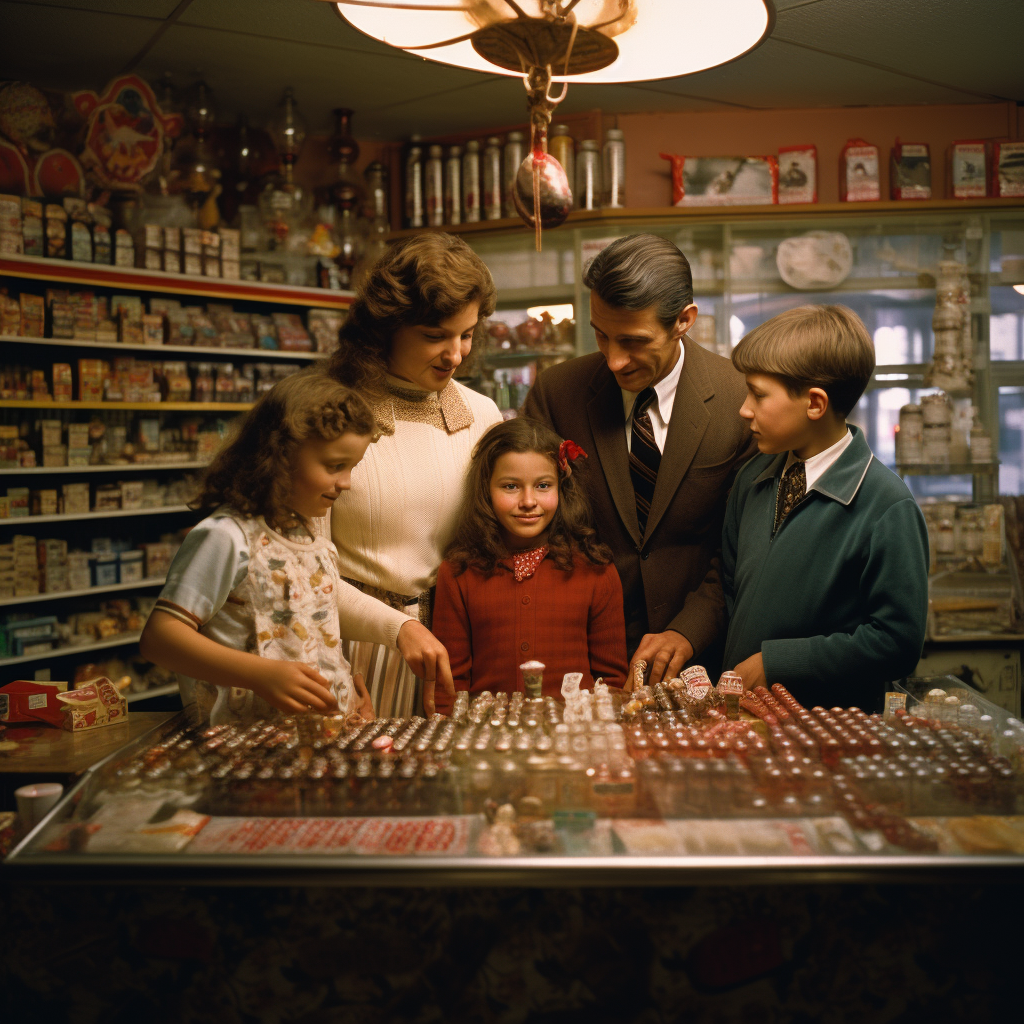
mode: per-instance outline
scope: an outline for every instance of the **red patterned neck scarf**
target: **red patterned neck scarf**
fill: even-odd
[[[512,557],[513,571],[516,582],[523,582],[534,574],[548,552],[547,545],[528,551],[516,553]]]

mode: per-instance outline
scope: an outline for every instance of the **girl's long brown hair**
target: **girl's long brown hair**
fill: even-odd
[[[440,231],[411,236],[392,244],[375,263],[349,311],[340,333],[339,347],[328,363],[327,372],[340,382],[355,389],[372,403],[386,393],[385,376],[393,338],[398,328],[421,325],[436,326],[475,303],[479,310],[479,326],[495,311],[496,291],[491,274],[481,259],[461,238]]]
[[[298,521],[309,530],[309,523],[290,507],[291,481],[297,450],[309,437],[332,441],[348,431],[363,436],[374,433],[375,420],[367,404],[355,393],[318,369],[297,373],[282,380],[258,400],[243,421],[234,438],[218,452],[203,476],[199,494],[189,507],[207,514],[224,504],[247,516],[262,516],[271,528],[280,530]]]
[[[551,522],[546,543],[557,566],[566,572],[574,569],[574,557],[577,552],[593,565],[608,564],[612,559],[611,550],[599,541],[591,522],[589,502],[581,477],[586,471],[585,459],[579,458],[571,464],[571,474],[564,473],[558,466],[558,452],[561,439],[549,428],[540,422],[520,417],[496,425],[485,433],[475,448],[469,471],[466,496],[459,518],[454,538],[445,551],[445,558],[454,564],[457,576],[471,566],[489,576],[494,573],[500,561],[509,557],[490,498],[490,483],[496,461],[504,454],[536,453],[552,459],[558,480],[559,503]]]

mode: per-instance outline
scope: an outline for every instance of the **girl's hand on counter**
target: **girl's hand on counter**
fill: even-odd
[[[732,671],[741,676],[745,690],[751,690],[758,686],[768,686],[764,671],[762,656],[759,652],[737,665]]]
[[[416,676],[424,680],[423,697],[424,709],[427,715],[435,713],[435,685],[440,684],[453,701],[455,689],[447,651],[443,645],[428,629],[415,619],[410,619],[400,629],[396,643],[397,649]]]
[[[263,660],[248,687],[278,710],[289,713],[313,710],[326,714],[337,714],[339,709],[328,682],[315,668],[298,662]]]
[[[376,716],[372,701],[365,684],[364,678],[361,673],[353,673],[353,680],[359,699],[359,704],[356,709],[365,721],[369,722],[374,720]]]

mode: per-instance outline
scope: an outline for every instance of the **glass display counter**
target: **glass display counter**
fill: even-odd
[[[781,688],[744,697],[739,715],[713,690],[696,696],[672,684],[639,691],[619,710],[609,698],[584,693],[568,711],[557,701],[483,696],[456,705],[452,719],[394,719],[352,724],[318,716],[227,726],[190,725],[182,712],[95,765],[10,855],[5,866],[16,877],[281,882],[286,879],[335,884],[488,885],[684,885],[763,881],[921,881],[983,873],[986,880],[1019,875],[1024,865],[1024,792],[1021,773],[1024,726],[981,715],[960,683],[957,690],[886,719],[855,710],[804,710]]]

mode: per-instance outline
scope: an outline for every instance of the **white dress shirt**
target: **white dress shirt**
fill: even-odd
[[[810,490],[814,484],[838,459],[853,440],[852,432],[848,428],[846,434],[837,442],[823,451],[805,461],[806,490]],[[788,455],[784,471],[789,469],[795,463],[800,461],[791,451]]]
[[[663,454],[668,430],[684,360],[684,348],[681,340],[679,346],[679,357],[667,376],[654,386],[655,398],[648,407],[654,438],[659,449]],[[625,429],[627,450],[631,450],[632,412],[638,393],[622,389],[622,393],[625,418]]]

